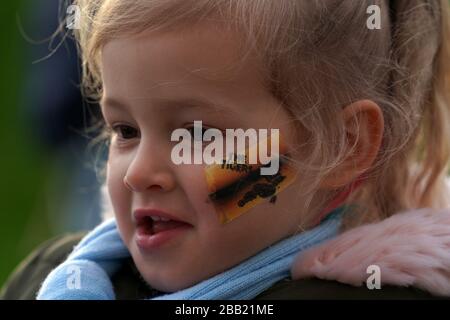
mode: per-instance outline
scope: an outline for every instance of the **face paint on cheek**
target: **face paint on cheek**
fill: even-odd
[[[280,138],[279,152],[280,156],[271,157],[272,161],[279,161],[279,168],[276,174],[270,175],[261,175],[261,167],[270,167],[270,163],[264,165],[259,162],[255,164],[248,164],[248,153],[256,150],[253,148],[258,148],[263,144],[270,145],[270,137],[259,142],[257,146],[246,148],[245,153],[245,164],[240,164],[235,162],[232,164],[228,163],[208,165],[205,169],[205,174],[207,182],[209,194],[209,198],[213,203],[221,223],[224,224],[231,221],[247,212],[252,208],[261,203],[268,201],[275,204],[277,195],[295,181],[297,174],[297,170],[285,160],[286,152],[286,147],[282,144]]]

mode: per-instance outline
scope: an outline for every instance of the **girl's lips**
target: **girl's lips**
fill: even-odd
[[[139,248],[146,251],[154,250],[162,246],[170,241],[170,240],[180,236],[187,231],[192,228],[192,225],[184,223],[174,223],[156,222],[160,224],[156,229],[152,224],[154,223],[149,221],[147,225],[143,224],[137,227],[136,234],[136,243]],[[155,232],[155,229],[160,230]],[[168,224],[166,226],[162,225],[164,224]]]
[[[147,251],[149,250],[153,250],[160,247],[171,239],[181,235],[181,234],[194,226],[172,215],[160,210],[142,208],[134,211],[134,217],[136,224],[136,243],[139,248]]]
[[[144,220],[149,217],[155,219],[155,218],[169,220],[177,221],[189,224],[187,221],[185,221],[179,217],[176,216],[163,211],[158,209],[146,208],[141,208],[134,210],[134,211],[133,215],[137,225],[139,225]]]

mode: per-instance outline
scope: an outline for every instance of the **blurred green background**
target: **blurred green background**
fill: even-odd
[[[2,170],[1,178],[0,225],[0,289],[11,272],[37,245],[57,234],[89,228],[98,222],[99,207],[96,203],[96,187],[95,173],[90,166],[94,159],[89,158],[83,151],[89,139],[73,129],[65,140],[55,143],[56,148],[39,140],[39,131],[33,127],[33,117],[29,116],[31,108],[45,105],[45,101],[38,102],[39,92],[58,91],[58,75],[48,75],[45,68],[54,67],[55,62],[65,61],[64,45],[57,50],[61,53],[59,60],[49,57],[47,61],[38,64],[32,63],[49,53],[48,44],[33,44],[28,35],[37,40],[43,40],[42,33],[36,34],[32,33],[46,20],[47,6],[55,6],[55,1],[14,0],[0,3],[0,68],[1,72],[0,81],[1,98],[0,102],[1,136],[0,166]],[[76,89],[76,79],[72,79],[63,90],[70,86]],[[46,31],[45,37],[51,36],[53,25],[49,23],[51,32]],[[40,117],[45,119],[47,111],[41,111]],[[47,124],[43,124],[40,131],[45,131]],[[83,177],[82,181],[72,182],[79,177]],[[36,14],[40,16],[41,21],[35,19]],[[43,46],[44,50],[32,50]],[[57,123],[59,118],[49,120]],[[80,105],[79,112],[84,112]],[[81,212],[76,216],[75,211]]]
[[[25,5],[30,1],[14,1],[4,2],[0,5],[1,43],[0,57],[1,71],[0,83],[2,104],[0,108],[2,124],[0,128],[1,148],[0,166],[3,172],[1,180],[1,193],[0,212],[2,216],[0,227],[0,287],[8,275],[20,260],[24,258],[36,244],[48,238],[51,234],[45,213],[49,205],[46,201],[49,174],[53,174],[51,157],[37,149],[30,138],[30,134],[18,113],[19,88],[22,79],[21,74],[26,67],[24,59],[23,41],[20,36],[16,16],[17,12],[24,12]]]

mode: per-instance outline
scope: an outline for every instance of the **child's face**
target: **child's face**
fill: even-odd
[[[171,132],[178,128],[191,128],[195,120],[202,120],[204,128],[217,128],[224,131],[229,128],[279,129],[285,143],[290,145],[295,138],[291,120],[287,113],[262,85],[257,61],[252,57],[238,70],[224,69],[237,63],[237,39],[234,34],[215,29],[211,25],[179,33],[145,33],[134,37],[115,39],[106,44],[102,53],[104,96],[102,102],[102,111],[109,126],[113,127],[119,124],[123,126],[113,134],[108,163],[107,182],[120,233],[144,279],[154,288],[164,291],[176,291],[193,285],[233,266],[275,242],[297,231],[302,211],[301,203],[295,183],[279,194],[275,203],[265,201],[231,222],[221,225],[212,203],[208,199],[208,193],[204,171],[205,165],[175,165],[171,160],[171,151],[176,142],[170,142]],[[193,225],[153,250],[144,250],[136,243],[137,225],[133,212],[138,208],[157,208]],[[215,104],[192,108],[188,106],[187,99],[206,99]],[[123,183],[126,175],[129,188]],[[112,103],[113,99],[121,104]]]

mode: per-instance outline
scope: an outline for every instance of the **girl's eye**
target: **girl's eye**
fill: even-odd
[[[119,125],[113,126],[112,130],[119,135],[119,139],[126,140],[133,139],[139,136],[139,131],[131,126],[121,124]]]

